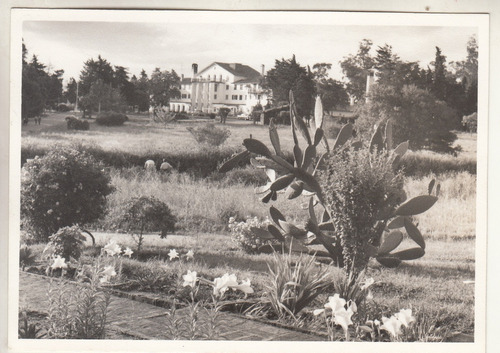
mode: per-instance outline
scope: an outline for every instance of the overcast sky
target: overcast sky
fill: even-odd
[[[113,65],[127,67],[131,75],[138,75],[143,68],[149,74],[157,67],[172,70],[191,78],[191,63],[198,63],[200,70],[214,61],[244,63],[259,71],[262,63],[267,70],[274,66],[275,59],[290,58],[294,53],[300,65],[313,65],[319,62],[332,63],[331,77],[342,79],[339,61],[348,55],[356,53],[360,41],[365,38],[373,40],[374,49],[386,43],[392,45],[393,51],[404,60],[417,61],[424,67],[434,59],[436,45],[440,47],[448,62],[462,60],[466,57],[466,45],[469,38],[478,32],[474,27],[372,26],[294,25],[210,23],[200,24],[90,22],[36,21],[25,21],[22,35],[30,57],[35,53],[39,60],[54,70],[63,68],[65,82],[71,77],[78,77],[84,62],[90,58],[96,58],[99,54]]]

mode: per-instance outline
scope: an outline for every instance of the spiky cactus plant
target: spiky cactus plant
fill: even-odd
[[[403,142],[392,150],[392,127],[390,123],[377,127],[368,145],[363,146],[362,142],[353,140],[353,124],[347,124],[343,126],[331,147],[324,135],[323,127],[323,110],[320,97],[316,99],[314,118],[309,129],[302,119],[298,117],[292,91],[290,94],[290,106],[291,128],[294,144],[293,150],[294,160],[293,165],[285,160],[276,128],[272,120],[269,126],[270,139],[275,153],[260,141],[250,138],[243,141],[246,150],[232,158],[222,165],[219,171],[224,172],[236,167],[240,161],[253,156],[251,161],[254,166],[266,169],[272,181],[256,190],[264,195],[261,200],[265,203],[277,199],[278,192],[284,191],[285,197],[291,199],[301,196],[308,197],[309,218],[304,229],[287,221],[284,215],[276,207],[270,206],[270,216],[275,224],[269,225],[267,229],[252,228],[253,232],[264,240],[277,239],[287,251],[316,253],[309,246],[317,244],[322,245],[327,252],[320,252],[327,255],[339,266],[343,266],[349,271],[359,272],[367,265],[369,258],[374,257],[383,265],[389,267],[396,267],[404,260],[417,259],[425,254],[425,241],[418,229],[412,222],[411,216],[425,212],[436,202],[439,191],[439,184],[436,188],[436,194],[432,195],[435,181],[430,182],[428,195],[421,195],[406,201],[401,180],[396,182],[396,186],[391,197],[385,196],[378,202],[370,204],[369,217],[363,221],[362,227],[355,220],[353,227],[346,227],[349,222],[353,226],[352,218],[346,223],[340,219],[346,204],[345,200],[341,200],[342,190],[333,191],[328,187],[324,190],[322,183],[329,180],[318,176],[336,166],[327,161],[337,158],[347,159],[350,152],[366,148],[369,161],[369,167],[383,160],[390,169],[396,169],[401,158],[408,148],[408,142]],[[393,252],[401,243],[404,236],[401,229],[405,230],[407,234],[418,246],[407,250]],[[270,245],[264,245],[260,250],[267,253],[278,249]],[[301,134],[307,145],[303,149],[299,145],[297,134]],[[324,148],[324,152],[318,153],[320,142]]]

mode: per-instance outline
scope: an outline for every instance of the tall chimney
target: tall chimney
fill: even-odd
[[[194,75],[196,75],[198,71],[198,65],[195,63],[192,64],[193,77],[194,79]]]
[[[236,63],[230,63],[229,65],[234,71],[236,68]]]
[[[265,66],[263,63],[261,66],[261,75],[264,76],[265,74]]]

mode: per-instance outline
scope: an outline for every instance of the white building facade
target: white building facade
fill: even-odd
[[[233,114],[249,114],[254,106],[258,104],[265,106],[268,102],[268,98],[260,85],[264,72],[263,65],[261,73],[250,67],[239,63],[227,63],[215,62],[198,72],[198,64],[192,64],[193,72],[193,78],[181,78],[181,98],[171,100],[170,105],[170,111],[176,111],[213,113],[217,113],[220,108],[229,108]]]

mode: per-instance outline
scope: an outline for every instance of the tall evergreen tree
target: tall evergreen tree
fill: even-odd
[[[434,67],[433,76],[433,80],[432,91],[437,98],[441,100],[445,100],[447,95],[446,94],[446,67],[445,65],[446,61],[446,57],[442,53],[440,48],[436,47],[435,61],[432,63]]]
[[[315,86],[313,74],[307,68],[300,65],[296,60],[295,55],[290,59],[275,60],[275,66],[268,71],[264,79],[263,86],[272,91],[273,103],[276,106],[286,103],[288,103],[290,90],[294,92],[295,99],[298,113],[301,117],[307,117],[311,114],[314,104]]]

